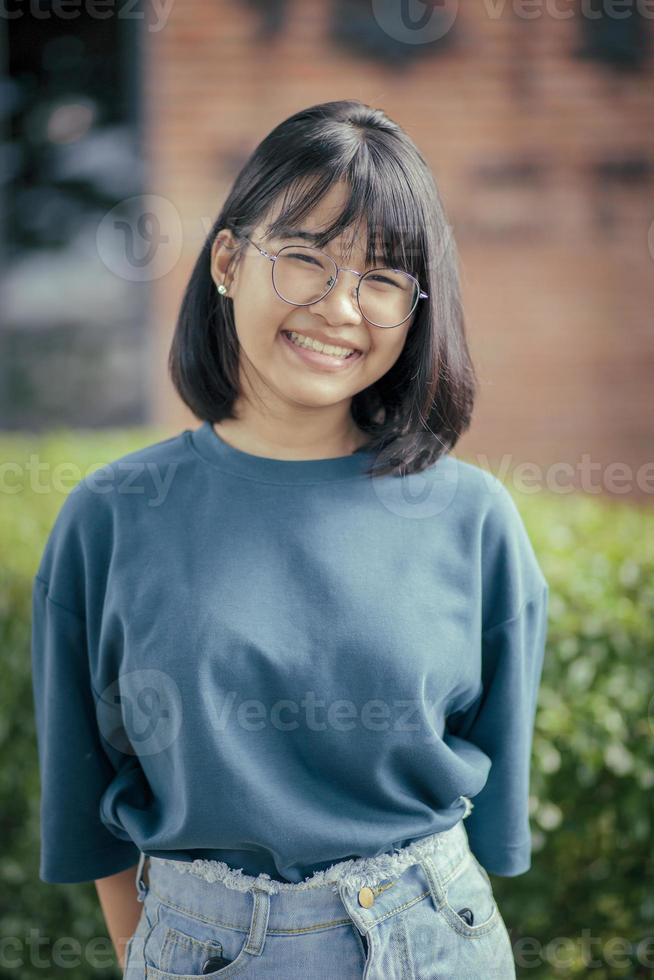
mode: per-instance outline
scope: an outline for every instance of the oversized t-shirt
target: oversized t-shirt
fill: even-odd
[[[375,455],[367,450],[336,458],[281,460],[246,453],[230,445],[207,422],[122,457],[84,477],[64,499],[33,579],[32,675],[40,770],[41,881],[81,882],[115,874],[137,863],[140,852],[185,861],[214,858],[248,873],[296,883],[340,860],[379,855],[456,824],[473,803],[465,825],[473,852],[489,872],[510,877],[530,869],[529,776],[536,702],[545,649],[548,587],[513,498],[499,478],[449,453],[418,474],[368,476]]]

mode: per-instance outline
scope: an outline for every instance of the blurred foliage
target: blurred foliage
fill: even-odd
[[[651,667],[654,662],[654,513],[641,507],[574,494],[513,493],[550,586],[549,635],[534,736],[531,811],[534,852],[530,873],[509,879],[492,876],[495,893],[510,932],[520,978],[623,978],[638,980],[654,971],[654,862],[653,858],[654,710]],[[4,952],[0,960],[0,976],[32,980],[65,974],[72,980],[116,980],[119,974],[93,883],[51,886],[39,880],[39,783],[30,671],[30,613],[32,579],[49,531],[67,493],[88,473],[123,454],[171,435],[153,429],[53,431],[43,436],[3,436],[0,440],[2,503],[0,510],[0,624],[4,682],[0,690],[0,792],[3,838],[0,866],[0,931]]]
[[[538,494],[531,496],[514,494],[550,588],[548,640],[534,734],[530,809],[534,851],[530,873],[511,879],[491,878],[513,941],[519,977],[549,978],[640,978],[654,974],[654,738],[654,694],[652,682],[654,658],[654,510],[581,494]]]
[[[149,429],[105,430],[52,430],[45,436],[1,434],[0,441],[0,642],[3,682],[0,686],[0,806],[2,834],[0,857],[0,978],[32,980],[65,976],[72,980],[116,980],[120,974],[93,883],[49,885],[39,880],[39,778],[31,677],[30,635],[32,579],[52,524],[68,492],[89,473],[121,455],[170,435]]]

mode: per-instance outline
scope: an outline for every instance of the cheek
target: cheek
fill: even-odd
[[[371,366],[376,370],[386,371],[396,362],[403,350],[405,336],[380,336],[376,334],[368,354],[368,359]]]
[[[250,294],[246,293],[235,298],[233,308],[236,332],[241,345],[246,351],[263,353],[269,351],[278,331],[291,308],[277,297],[271,297],[262,290],[257,291],[253,289]]]

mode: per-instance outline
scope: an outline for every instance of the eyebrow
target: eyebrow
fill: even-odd
[[[318,234],[313,232],[308,231],[295,228],[289,225],[284,225],[278,229],[275,237],[280,238],[293,237],[309,241],[315,243],[318,238]]]
[[[277,231],[275,236],[277,239],[288,238],[298,238],[309,242],[315,245],[319,237],[318,233],[313,232],[306,230],[297,229],[289,225],[282,225]],[[373,260],[375,262],[380,262],[384,261],[384,256],[380,255],[376,255]]]

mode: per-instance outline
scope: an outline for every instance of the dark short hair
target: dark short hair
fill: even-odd
[[[247,244],[241,237],[249,234],[282,196],[283,209],[266,231],[269,238],[283,225],[296,227],[336,182],[344,181],[351,190],[343,211],[315,244],[322,246],[363,220],[367,221],[367,263],[382,253],[387,263],[413,273],[429,297],[420,301],[400,356],[384,376],[352,397],[351,412],[356,425],[370,436],[363,448],[375,452],[374,474],[419,472],[452,449],[470,423],[477,380],[467,345],[461,299],[456,248],[433,175],[415,143],[386,113],[354,99],[319,104],[297,112],[274,128],[256,148],[236,178],[197,259],[184,294],[169,355],[169,372],[180,397],[198,418],[215,422],[234,417],[233,404],[239,392],[239,348],[231,298],[220,296],[211,275],[211,248],[219,229],[229,228],[240,241],[233,255],[237,262]]]

